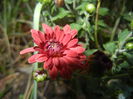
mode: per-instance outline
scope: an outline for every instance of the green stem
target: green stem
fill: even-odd
[[[39,3],[38,3],[35,8],[34,12],[33,21],[33,28],[37,30],[39,30],[39,25],[40,15],[43,4]]]
[[[39,30],[39,27],[40,15],[43,4],[39,3],[37,3],[37,4],[34,11],[33,22],[33,28],[37,30]],[[34,87],[33,94],[34,92],[33,96],[34,94],[33,99],[37,99],[37,82],[38,81],[34,80]],[[38,63],[34,63],[34,69],[35,71],[38,67]],[[35,52],[34,54],[36,54]],[[34,45],[35,45],[35,44],[34,43]]]
[[[95,25],[95,34],[94,34],[96,46],[99,50],[100,48],[98,40],[98,31],[97,33],[98,27],[98,16],[100,5],[101,5],[101,1],[99,0],[98,0],[97,9],[96,7],[96,12]]]
[[[112,31],[110,41],[113,41],[117,28],[120,22],[121,16],[123,13],[125,9],[125,2],[127,1],[124,0],[123,3],[122,8],[120,14],[120,15],[117,19],[115,23],[114,27]]]
[[[114,27],[112,31],[112,35],[111,36],[110,41],[113,41],[115,34],[116,31],[120,21],[121,17],[122,16],[118,17],[115,23]]]

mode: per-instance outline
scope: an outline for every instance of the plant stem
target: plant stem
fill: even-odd
[[[96,46],[99,50],[100,48],[98,40],[98,31],[97,33],[98,27],[98,16],[100,5],[101,5],[101,1],[99,0],[98,0],[97,9],[96,7],[96,12],[95,25],[95,34],[94,34]]]
[[[39,3],[37,3],[37,4],[34,11],[33,22],[33,28],[37,30],[39,30],[39,25],[40,15],[43,4]],[[33,99],[37,99],[37,82],[38,81],[34,80],[34,87],[33,94],[34,92],[33,96],[34,94]],[[38,63],[34,63],[34,69],[35,71],[38,67]],[[34,54],[36,54],[35,52]],[[35,44],[34,43],[34,45],[35,45]]]
[[[113,41],[115,34],[116,31],[120,21],[121,17],[122,16],[119,16],[116,21],[113,29],[111,35],[112,33],[110,40],[111,41]]]
[[[40,15],[43,4],[39,3],[38,3],[35,8],[34,12],[33,21],[33,28],[37,30],[39,30],[39,25]]]
[[[120,15],[117,19],[115,23],[114,27],[112,31],[110,41],[113,41],[117,28],[120,22],[121,16],[123,13],[125,9],[125,0],[123,2],[122,8],[120,14]]]

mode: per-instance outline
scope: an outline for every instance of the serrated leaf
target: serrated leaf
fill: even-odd
[[[62,19],[67,16],[68,16],[70,12],[66,10],[63,8],[59,8],[59,13],[51,19],[53,20],[51,21],[55,21],[61,19]]]
[[[128,30],[129,29],[125,29],[125,30],[121,32],[118,34],[118,38],[119,42],[125,41],[125,40],[130,33]]]
[[[81,25],[74,23],[70,24],[70,26],[72,27],[70,28],[78,30],[78,31],[83,27]]]
[[[107,8],[102,8],[102,6],[99,10],[99,15],[104,16],[108,14],[109,9]]]
[[[106,51],[107,51],[112,54],[114,53],[116,49],[116,45],[115,42],[111,42],[107,43],[103,45]]]

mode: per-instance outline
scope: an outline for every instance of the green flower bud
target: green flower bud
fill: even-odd
[[[85,8],[87,9],[85,10],[89,13],[93,13],[95,10],[96,9],[94,4],[90,3],[88,3]]]
[[[133,48],[133,43],[130,42],[126,44],[126,49],[128,50],[132,50]]]
[[[40,82],[46,80],[47,76],[47,75],[43,68],[39,68],[33,72],[33,78],[38,82]]]

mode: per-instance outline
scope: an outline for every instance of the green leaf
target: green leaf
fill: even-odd
[[[129,13],[125,13],[123,16],[124,19],[128,21],[129,21],[133,20],[133,12],[127,12]]]
[[[78,30],[78,31],[83,27],[81,25],[74,23],[70,24],[70,26],[72,27],[70,28]]]
[[[106,51],[107,51],[112,54],[114,53],[116,49],[116,45],[115,42],[111,42],[107,43],[103,45]]]
[[[97,49],[89,49],[85,51],[85,53],[87,56],[92,55],[95,51],[96,53]]]
[[[77,8],[76,6],[76,10],[80,10],[85,11],[86,2],[81,3]]]
[[[120,69],[124,68],[128,68],[129,66],[128,62],[126,61],[124,61],[124,62],[119,65],[118,65]]]
[[[61,19],[62,19],[70,14],[71,13],[63,8],[59,8],[59,13],[51,19],[53,20],[51,21],[55,21]]]
[[[48,15],[49,17],[49,12],[48,11],[44,11],[42,12],[43,16],[47,17]]]
[[[103,27],[107,27],[107,23],[106,25],[105,22],[102,20],[98,20],[98,25]]]
[[[99,11],[99,15],[104,16],[108,14],[109,10],[108,8],[100,8]]]
[[[119,42],[122,42],[126,40],[128,35],[131,33],[127,30],[129,29],[125,29],[125,30],[121,32],[118,34],[118,38]]]

